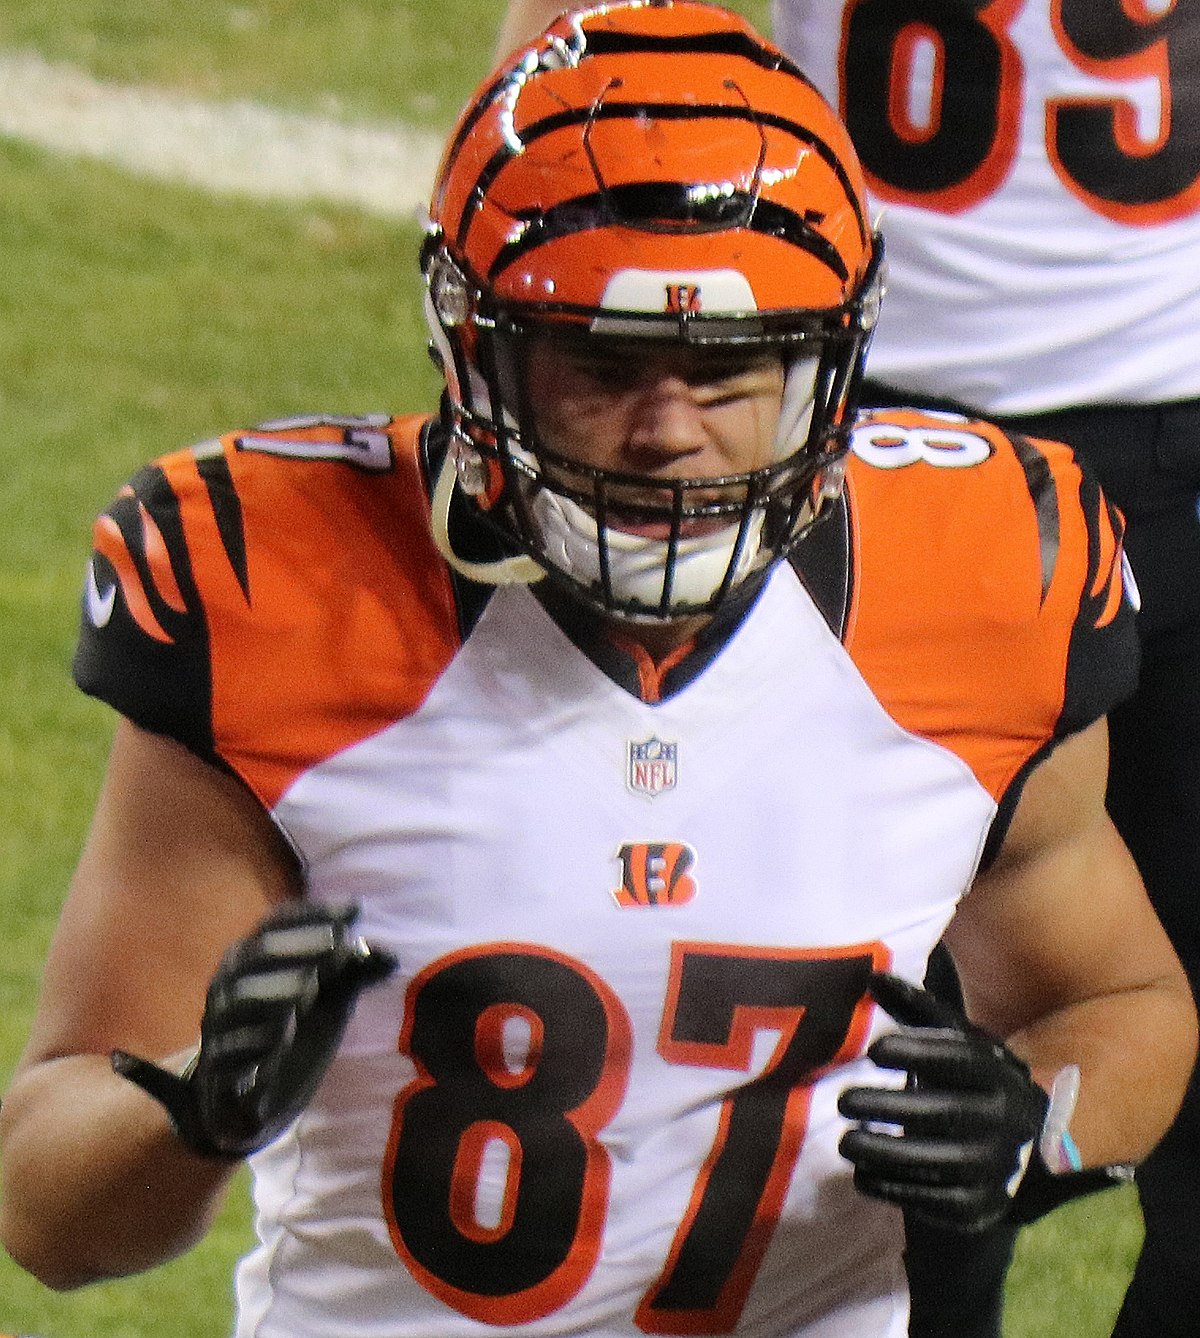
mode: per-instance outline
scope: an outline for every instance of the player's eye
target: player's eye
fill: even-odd
[[[781,360],[770,355],[748,362],[743,359],[718,361],[697,367],[688,378],[690,386],[707,399],[724,400],[759,394],[775,389],[782,381],[783,375]]]
[[[638,364],[630,357],[614,354],[586,355],[573,359],[571,365],[576,374],[605,388],[616,388],[634,384],[639,374]]]

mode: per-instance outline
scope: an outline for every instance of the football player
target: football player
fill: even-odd
[[[236,432],[161,459],[134,477],[96,524],[75,677],[121,716],[93,827],[54,940],[33,1035],[2,1109],[4,1244],[29,1270],[60,1288],[153,1266],[198,1238],[243,1158],[253,1167],[260,1243],[238,1270],[238,1333],[244,1338],[463,1335],[516,1326],[531,1335],[737,1332],[769,1338],[901,1338],[909,1326],[902,1209],[967,1232],[995,1222],[1062,1169],[1136,1162],[1172,1119],[1196,1043],[1187,983],[1104,810],[1105,711],[1131,689],[1136,661],[1118,518],[1067,450],[955,415],[854,414],[854,396],[881,295],[881,254],[847,132],[799,70],[738,17],[691,0],[616,5],[560,22],[505,61],[472,99],[447,145],[422,255],[430,328],[447,387],[440,415],[297,418]],[[920,988],[931,949],[946,936],[965,982],[970,1021]]]

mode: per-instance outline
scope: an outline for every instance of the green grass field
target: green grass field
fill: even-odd
[[[68,669],[91,518],[140,461],[228,426],[306,411],[357,412],[430,406],[437,390],[422,347],[415,266],[417,224],[383,222],[348,211],[214,198],[0,140],[0,864],[0,899],[6,930],[0,965],[0,1090],[9,1080],[34,1008],[40,965],[96,791],[112,723],[107,713],[72,690]],[[369,120],[402,119],[442,129],[486,66],[499,0],[348,0],[334,7],[311,0],[256,0],[205,6],[174,0],[60,0],[52,7],[0,0],[0,51],[30,50],[119,82],[150,83],[213,99],[252,98],[298,111]],[[61,1296],[49,1293],[0,1256],[0,1330],[61,1338],[224,1338],[231,1322],[229,1270],[252,1230],[242,1184],[211,1237],[187,1257],[150,1275]],[[1119,1190],[1072,1206],[1024,1234],[1011,1282],[1006,1338],[1103,1338],[1118,1304],[1138,1245],[1140,1225],[1132,1194]]]

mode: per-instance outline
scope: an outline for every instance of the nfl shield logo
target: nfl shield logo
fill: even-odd
[[[642,743],[630,741],[627,747],[627,786],[633,792],[653,797],[675,787],[677,776],[677,743],[665,742],[653,736]]]

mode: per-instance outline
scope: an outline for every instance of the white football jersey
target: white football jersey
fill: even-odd
[[[239,1338],[473,1338],[509,1328],[537,1337],[733,1332],[751,1338],[903,1338],[909,1314],[900,1212],[854,1191],[835,1103],[844,1086],[895,1081],[864,1058],[871,1037],[891,1024],[865,992],[873,969],[918,980],[1030,765],[1060,736],[1089,723],[1129,689],[1133,637],[1121,591],[1119,530],[1065,448],[1010,438],[986,425],[904,411],[859,421],[844,501],[769,581],[741,622],[667,668],[554,620],[528,587],[482,589],[454,579],[432,543],[423,456],[436,434],[424,419],[312,421],[239,434],[164,459],[135,477],[97,524],[76,674],[82,687],[241,777],[301,856],[311,899],[361,906],[360,930],[398,958],[395,974],[364,993],[314,1101],[284,1135],[253,1158],[259,1244],[238,1270]]]
[[[849,1305],[873,1316],[863,1333],[903,1334],[904,1291],[892,1211],[855,1193],[837,1145],[836,1092],[848,1081],[877,1081],[862,1053],[876,1019],[860,996],[868,970],[884,966],[916,979],[974,871],[995,803],[959,758],[900,729],[882,709],[788,567],[716,661],[697,681],[657,706],[631,697],[569,642],[525,587],[498,591],[455,659],[414,714],[306,771],[275,805],[275,817],[305,856],[314,899],[362,904],[361,932],[399,956],[396,977],[364,997],[328,1079],[290,1137],[255,1161],[261,1192],[283,1208],[280,1226],[240,1276],[245,1335],[333,1334],[353,1294],[357,1335],[394,1335],[397,1306],[430,1333],[472,1335],[489,1323],[552,1336],[581,1323],[605,1338],[699,1321],[704,1331],[772,1335],[782,1307],[791,1334],[833,1333],[820,1318]],[[659,741],[660,790],[638,789],[634,752]],[[332,1190],[344,1245],[332,1258],[325,1243]]]
[[[1039,0],[1003,5],[900,4],[887,0],[775,0],[775,36],[846,119],[864,165],[890,262],[888,290],[868,363],[871,376],[915,395],[949,398],[999,415],[1085,404],[1153,403],[1200,396],[1200,363],[1194,354],[1200,314],[1200,35],[1191,6],[1098,0]]]

